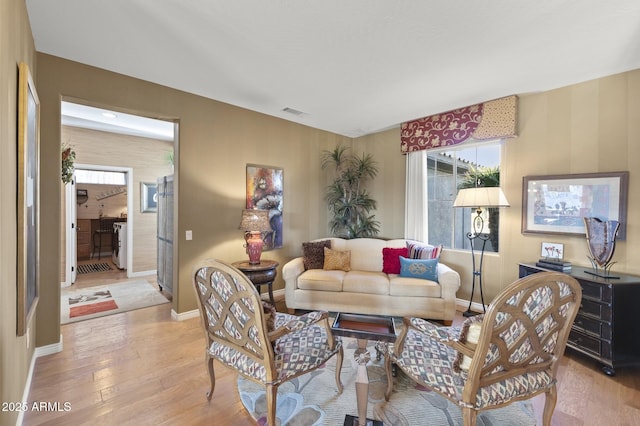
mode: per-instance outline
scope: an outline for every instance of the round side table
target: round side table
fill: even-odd
[[[274,302],[272,285],[277,273],[276,267],[280,264],[276,261],[263,259],[259,264],[252,264],[247,261],[242,261],[234,262],[232,265],[244,273],[257,289],[260,293],[260,286],[267,285],[268,289],[270,303],[275,307],[275,302]]]

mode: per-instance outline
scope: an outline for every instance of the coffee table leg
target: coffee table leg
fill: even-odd
[[[387,388],[385,392],[385,400],[388,402],[393,389],[393,377],[395,377],[395,369],[393,368],[395,364],[392,364],[391,359],[389,354],[386,354],[385,361],[385,368],[387,379]]]
[[[366,349],[367,343],[367,339],[358,339],[358,349],[354,352],[354,357],[358,364],[356,378],[356,387],[357,405],[359,420],[359,425],[366,425],[368,398],[368,392],[369,382],[366,364],[371,360],[369,351]]]

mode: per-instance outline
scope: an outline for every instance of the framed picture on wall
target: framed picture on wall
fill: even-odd
[[[253,209],[268,210],[270,223],[272,231],[263,236],[264,243],[263,250],[268,250],[282,247],[283,243],[283,220],[282,216],[283,210],[283,169],[275,167],[248,164],[246,168],[246,209]]]
[[[157,212],[158,195],[157,192],[157,183],[145,182],[141,182],[141,191],[140,195],[141,203],[141,213],[148,213]]]
[[[39,111],[39,101],[27,63],[19,63],[18,110],[18,136],[17,157],[18,161],[17,172],[18,205],[17,226],[18,230],[17,247],[17,336],[25,335],[27,326],[35,311],[39,299],[38,238],[39,216]]]
[[[584,217],[596,217],[604,221],[613,220],[620,222],[618,240],[624,240],[626,236],[627,203],[629,172],[619,172],[537,176],[523,176],[523,194],[522,233],[538,233],[576,235],[586,235]]]

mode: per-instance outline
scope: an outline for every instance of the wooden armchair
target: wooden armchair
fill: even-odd
[[[419,318],[404,318],[404,327],[391,353],[386,358],[388,388],[385,396],[388,401],[392,390],[391,363],[395,364],[413,380],[439,393],[460,406],[463,415],[464,425],[476,425],[478,411],[495,408],[544,393],[545,399],[543,418],[544,425],[550,425],[557,398],[556,387],[556,374],[582,295],[581,287],[575,279],[565,274],[554,272],[543,272],[520,279],[499,294],[484,314],[467,319],[461,328],[439,327]]]
[[[206,399],[211,400],[215,386],[214,359],[234,369],[242,376],[266,386],[267,420],[269,425],[275,425],[277,389],[280,384],[322,366],[328,359],[337,354],[336,379],[339,394],[343,389],[340,377],[343,354],[342,343],[331,334],[327,312],[311,312],[299,317],[273,311],[265,313],[260,296],[252,283],[237,269],[227,264],[209,259],[196,266],[193,272],[193,280],[196,292],[202,325],[206,336],[206,363],[210,378],[211,386]]]

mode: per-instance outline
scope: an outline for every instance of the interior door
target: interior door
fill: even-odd
[[[77,202],[76,179],[74,174],[72,181],[66,185],[66,231],[67,246],[66,265],[66,281],[67,285],[71,285],[76,281],[77,275]]]

